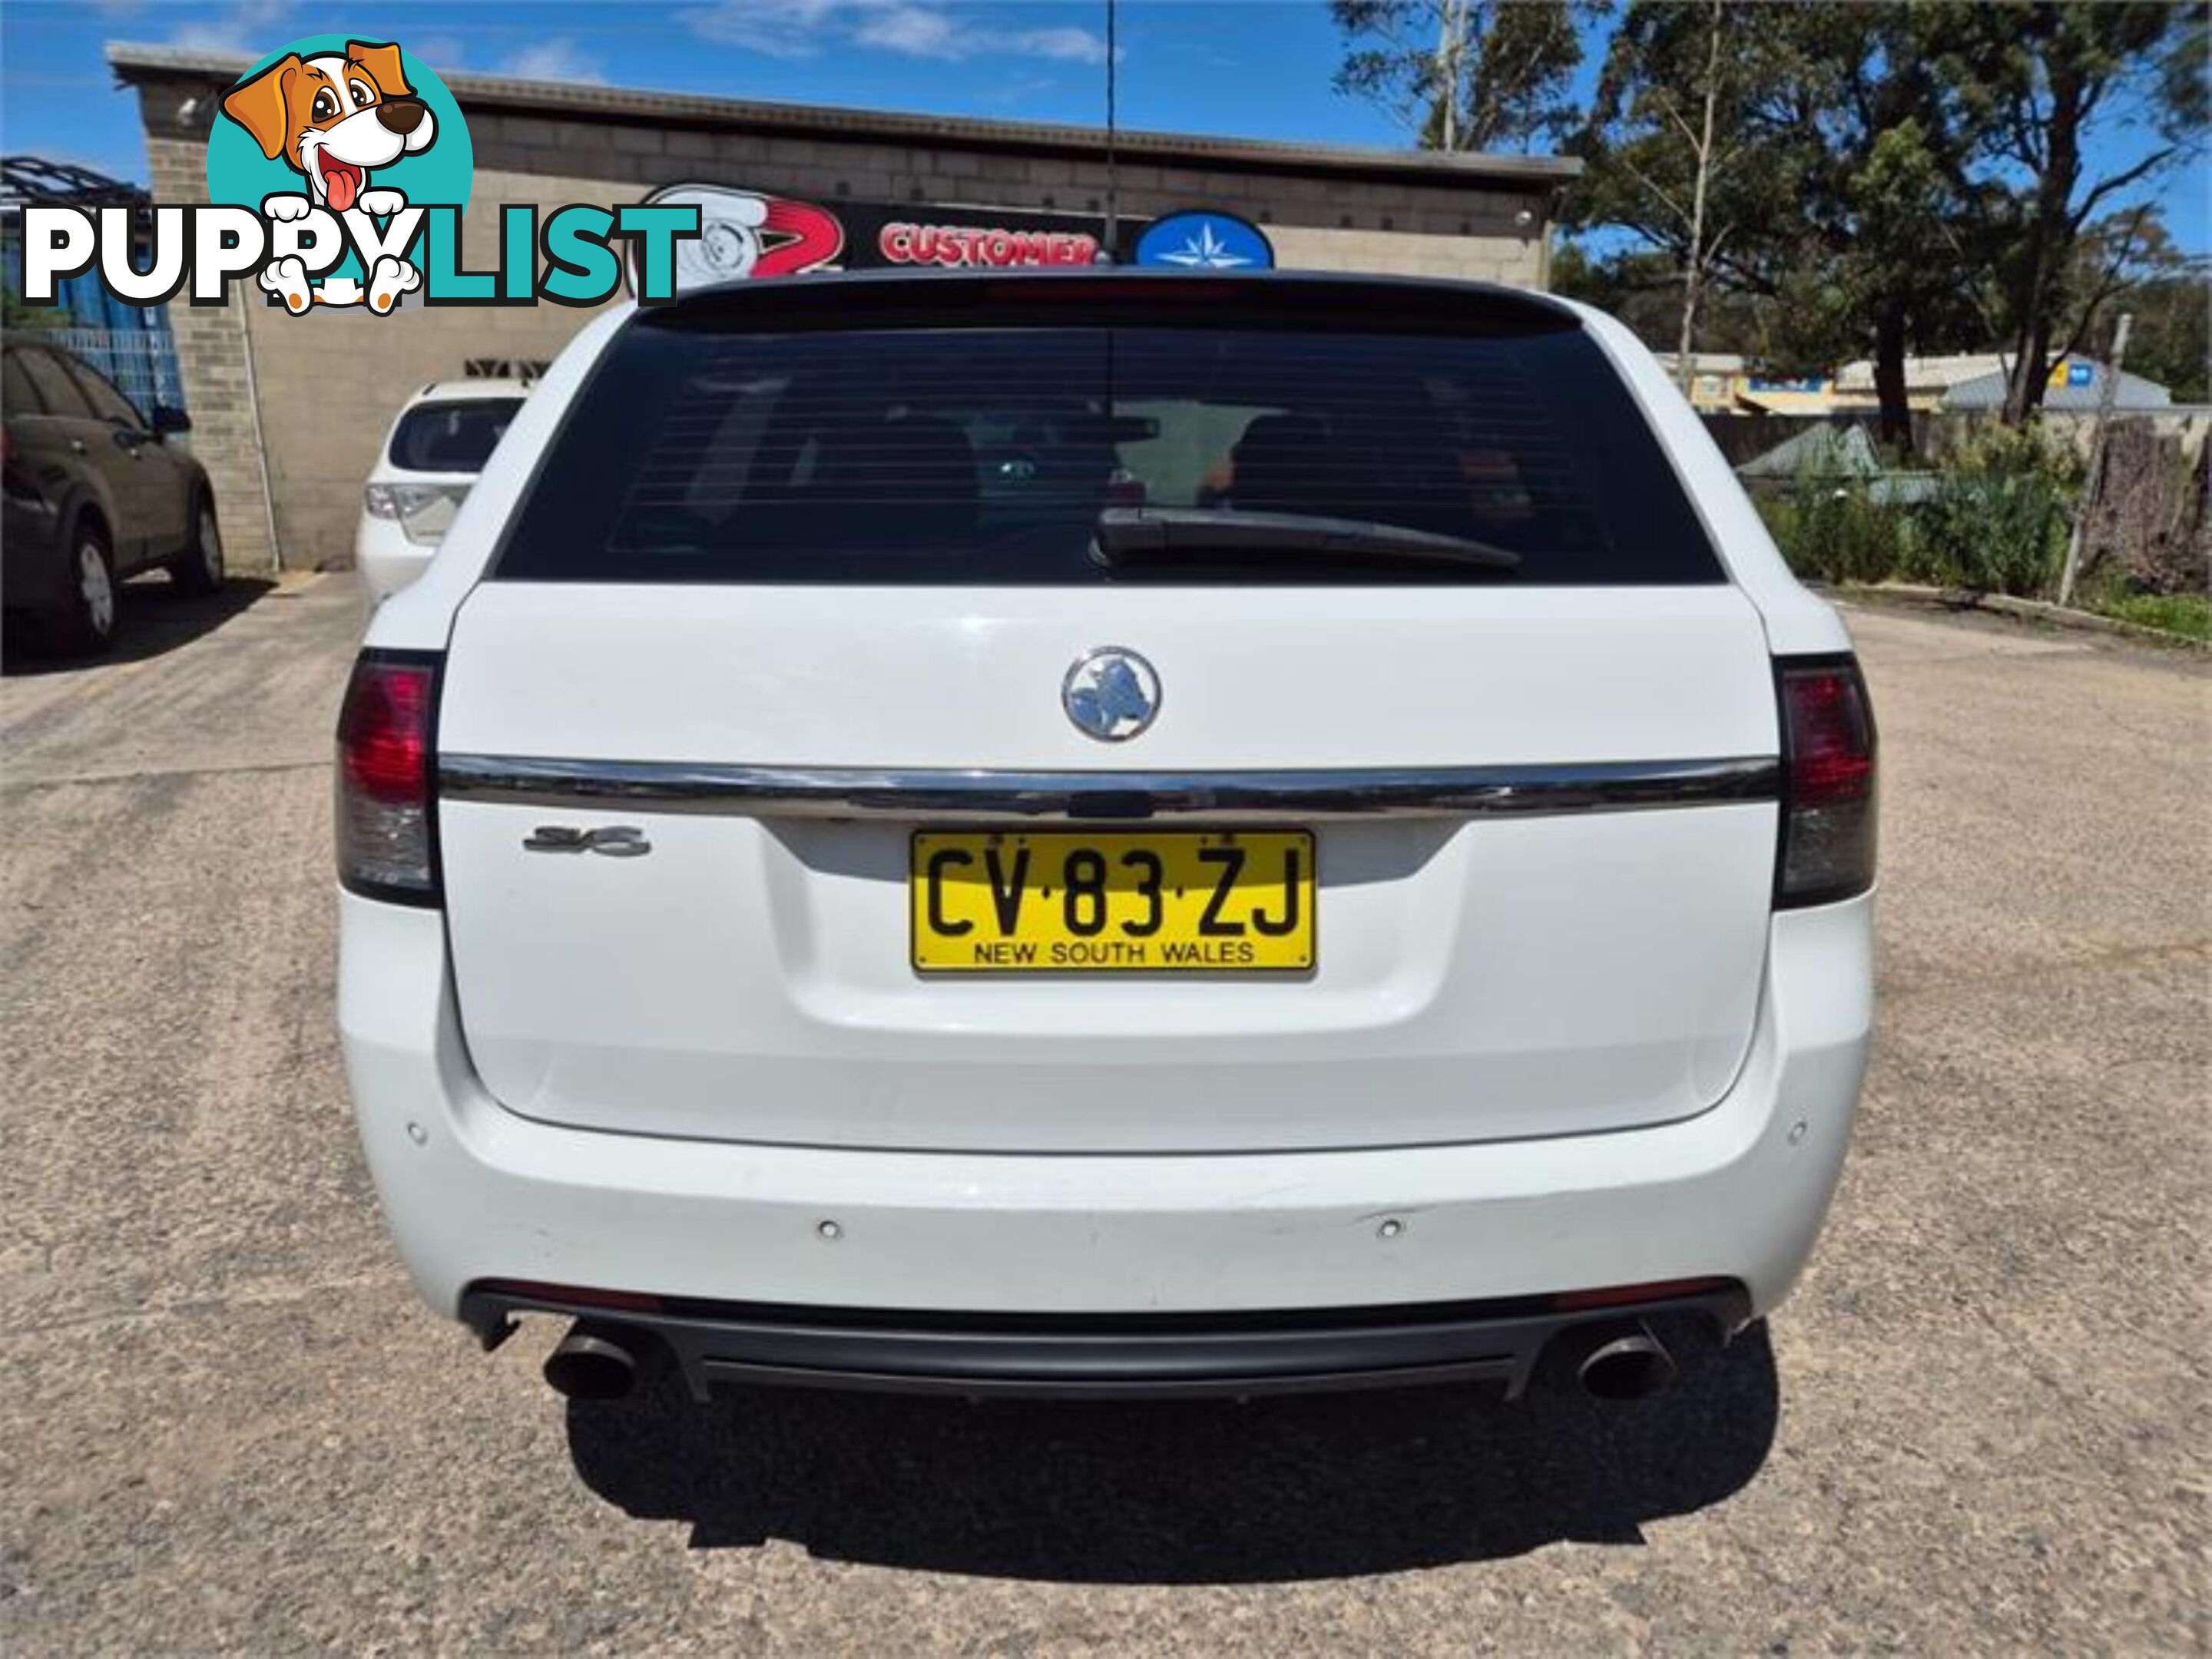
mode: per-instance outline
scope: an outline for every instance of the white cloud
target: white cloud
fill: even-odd
[[[1059,27],[1018,32],[1017,48],[1025,55],[1052,60],[1103,66],[1106,60],[1106,44],[1099,35],[1079,27]]]
[[[465,46],[460,37],[450,34],[414,35],[410,33],[399,36],[399,42],[409,53],[420,59],[441,76],[461,70],[465,61]]]
[[[955,61],[969,55],[971,35],[955,19],[944,11],[919,4],[896,4],[872,9],[852,32],[855,44],[910,57]]]
[[[600,60],[580,51],[572,37],[556,35],[524,47],[501,62],[492,72],[497,75],[530,80],[597,84],[605,81]]]
[[[879,52],[916,59],[950,62],[983,57],[1023,57],[1059,62],[1103,65],[1107,53],[1103,38],[1087,28],[1073,26],[1007,29],[982,21],[974,9],[942,0],[718,0],[718,3],[690,8],[679,15],[685,25],[707,40],[774,57],[799,58],[837,47]]]
[[[689,8],[679,13],[680,21],[702,38],[775,58],[809,57],[819,50],[826,27],[841,13],[850,9],[849,0],[717,0],[717,3]]]

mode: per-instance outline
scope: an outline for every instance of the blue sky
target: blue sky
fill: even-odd
[[[586,0],[436,0],[346,9],[279,0],[0,0],[0,150],[77,161],[142,182],[146,172],[132,95],[116,88],[100,52],[109,40],[167,42],[260,55],[299,35],[339,30],[369,39],[395,39],[435,68],[761,99],[848,105],[991,118],[1094,123],[1103,118],[1103,0],[677,0],[677,3],[592,3]],[[1122,121],[1135,127],[1328,143],[1395,144],[1407,137],[1382,111],[1330,88],[1342,50],[1323,0],[1122,0],[1120,31]],[[2169,177],[2163,191],[2171,230],[2186,250],[2212,249],[2212,179],[2203,167]],[[2102,141],[2100,161],[2139,154],[2144,137],[2119,131]]]

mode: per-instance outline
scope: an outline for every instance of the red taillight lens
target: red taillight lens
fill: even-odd
[[[1776,898],[1778,907],[1830,902],[1868,890],[1874,879],[1876,843],[1876,741],[1871,708],[1856,660],[1846,658],[1782,662],[1777,669],[1785,773],[1782,836]]]
[[[440,660],[434,653],[364,651],[355,667],[338,720],[337,829],[339,876],[343,885],[364,896],[422,904],[439,902],[433,822],[434,731]]]

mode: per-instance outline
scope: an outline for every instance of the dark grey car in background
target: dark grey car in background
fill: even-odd
[[[0,416],[4,416],[4,439],[0,439],[0,482],[4,482],[4,570],[0,572],[0,604],[35,617],[51,642],[68,650],[97,653],[112,642],[118,624],[117,584],[144,569],[161,566],[185,592],[210,592],[223,582],[223,559],[213,495],[204,469],[189,453],[166,441],[191,425],[181,411],[157,405],[146,417],[103,375],[70,353],[31,339],[11,338],[0,349]]]

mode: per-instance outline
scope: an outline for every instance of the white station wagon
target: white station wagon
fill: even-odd
[[[1448,283],[1115,271],[803,278],[727,286],[589,325],[522,407],[423,579],[376,611],[338,729],[343,1034],[361,1133],[390,1224],[423,1297],[493,1345],[528,1313],[574,1320],[546,1370],[570,1395],[619,1395],[648,1364],[690,1386],[767,1381],[957,1393],[1220,1394],[1477,1378],[1519,1392],[1539,1368],[1619,1397],[1668,1381],[1670,1333],[1735,1332],[1781,1303],[1808,1256],[1846,1153],[1870,1026],[1875,736],[1841,623],[1792,579],[1721,457],[1647,352],[1614,320],[1542,295]]]
[[[363,490],[363,509],[356,533],[355,562],[360,581],[373,601],[380,601],[418,578],[428,566],[453,519],[527,393],[527,386],[491,379],[429,383],[411,396],[397,416]]]

